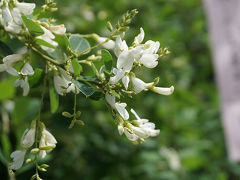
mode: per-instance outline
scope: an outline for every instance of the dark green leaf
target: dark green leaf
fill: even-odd
[[[81,76],[77,79],[81,81],[95,82],[100,82],[101,80],[95,77],[89,76]]]
[[[107,71],[110,72],[112,68],[112,56],[109,51],[108,51],[104,49],[104,50],[101,51],[102,56],[102,60],[103,60]]]
[[[32,76],[28,76],[28,78],[29,84],[31,88],[38,86],[42,81],[44,76],[44,73],[42,69],[37,68],[34,70],[34,74]]]
[[[72,50],[78,52],[76,53],[80,54],[87,49],[91,47],[90,46],[89,42],[85,39],[77,35],[73,35],[69,37],[70,47],[71,45]],[[90,51],[87,52],[83,54],[86,54]]]
[[[28,18],[24,15],[22,15],[22,19],[24,23],[28,29],[30,33],[34,36],[39,36],[43,34],[44,34],[44,32],[40,26],[30,19]]]
[[[54,88],[52,86],[49,90],[50,104],[51,109],[51,113],[55,113],[57,111],[59,104],[59,97],[57,93],[56,93]]]
[[[80,65],[76,59],[73,59],[72,62],[73,69],[74,71],[74,75],[76,76],[80,75],[80,73],[82,69],[81,65]]]
[[[95,91],[93,95],[90,96],[90,99],[95,100],[97,101],[102,100],[104,99],[105,95],[102,91]]]
[[[4,43],[5,42],[0,41],[0,54],[4,56],[6,56],[12,54],[13,54],[12,50],[8,47],[9,46]]]
[[[91,86],[80,81],[78,81],[74,79],[72,81],[79,90],[87,97],[88,97],[94,94],[95,90],[96,89]]]

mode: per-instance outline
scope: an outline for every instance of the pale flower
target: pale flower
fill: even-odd
[[[121,52],[128,50],[128,46],[125,40],[123,42],[122,40],[120,36],[121,35],[119,35],[116,40],[115,45],[114,51],[117,57],[121,54]]]
[[[61,24],[59,25],[54,26],[52,24],[48,29],[52,32],[56,34],[64,34],[66,32],[66,28],[65,28],[64,24]]]
[[[28,63],[25,63],[20,72],[20,74],[25,76],[28,75],[33,75],[34,73],[32,66],[27,62]]]
[[[12,159],[13,157],[13,161],[14,162],[10,163],[10,169],[15,170],[16,170],[22,167],[24,161],[25,153],[26,155],[26,150],[19,150],[12,152],[10,156]]]
[[[144,38],[145,33],[144,32],[143,28],[140,28],[140,33],[136,36],[134,40],[134,44],[138,44],[137,45],[142,43],[142,42]]]
[[[44,158],[45,157],[47,153],[51,152],[52,149],[54,149],[57,143],[57,142],[53,135],[48,131],[44,128],[42,132],[41,139],[40,138],[39,148],[44,147],[49,147],[49,150],[40,150],[39,154],[40,158]]]
[[[32,14],[35,7],[36,6],[35,3],[25,3],[21,2],[23,3],[17,2],[16,1],[16,6],[20,11],[21,12],[26,15],[28,15]]]
[[[127,105],[126,103],[117,103],[119,102],[115,103],[115,107],[123,119],[125,120],[129,119],[129,114],[127,110],[125,109]]]
[[[112,40],[108,40],[106,43],[102,44],[103,47],[107,49],[113,49],[115,46],[115,42]],[[105,42],[108,38],[104,37],[101,37],[97,35],[96,37],[96,41],[99,43],[101,43]]]
[[[35,123],[34,126],[29,129],[26,129],[23,135],[21,140],[21,144],[24,149],[26,149],[30,147],[34,144],[35,138]]]
[[[113,108],[115,107],[115,95],[113,94],[109,94],[108,92],[105,94],[105,98],[108,104]]]
[[[133,84],[134,90],[136,93],[140,93],[143,89],[144,90],[153,85],[153,83],[146,83],[140,79],[135,77],[131,77],[131,80]]]
[[[40,26],[44,32],[44,34],[37,37],[35,38],[40,39],[41,39],[47,42],[53,46],[56,47],[58,46],[58,43],[54,41],[55,37],[50,30],[49,30],[42,26]],[[43,45],[40,45],[40,47],[44,50],[49,52],[53,52],[55,50],[52,48],[50,48]]]
[[[174,88],[172,85],[170,88],[158,87],[152,87],[151,90],[156,93],[164,95],[170,95],[174,92]]]
[[[23,96],[27,96],[29,92],[30,88],[29,86],[28,79],[27,77],[23,77],[21,78],[16,80],[14,84],[16,88],[17,87],[21,87],[23,90]]]

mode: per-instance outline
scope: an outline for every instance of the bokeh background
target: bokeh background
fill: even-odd
[[[205,13],[200,0],[150,0],[146,1],[140,0],[71,0],[65,1],[57,0],[59,11],[50,15],[56,18],[58,23],[64,23],[68,31],[74,33],[91,33],[95,32],[101,35],[107,35],[106,22],[110,21],[114,24],[126,10],[138,9],[139,13],[132,23],[126,37],[129,43],[139,31],[140,26],[144,28],[146,35],[146,39],[159,40],[162,47],[168,47],[172,54],[160,60],[158,67],[153,70],[146,70],[141,75],[142,79],[149,81],[154,77],[160,77],[160,86],[166,86],[175,85],[175,93],[170,96],[163,96],[148,92],[140,93],[132,99],[126,100],[129,106],[135,109],[140,116],[148,118],[156,124],[157,128],[162,130],[158,137],[148,139],[144,144],[134,145],[125,137],[118,134],[116,125],[108,111],[103,101],[96,101],[85,99],[81,94],[78,98],[78,106],[82,113],[81,119],[86,123],[83,127],[77,126],[70,130],[68,128],[70,121],[61,116],[62,111],[72,111],[73,95],[68,95],[60,99],[60,107],[57,113],[53,115],[49,110],[49,97],[46,95],[42,117],[43,121],[58,141],[57,147],[45,160],[50,166],[47,173],[41,173],[42,179],[55,180],[136,180],[176,180],[180,179],[199,180],[217,180],[240,179],[240,168],[239,164],[229,162],[226,149],[223,130],[221,123],[219,98],[214,78]],[[12,84],[14,80],[6,74],[0,73],[0,92],[1,108],[0,137],[0,179],[8,179],[7,164],[10,160],[9,156],[12,151],[20,147],[19,143],[23,132],[29,125],[36,115],[39,105],[39,88],[32,89],[29,97],[22,97],[19,90],[15,90]],[[29,179],[34,172],[34,167],[27,165],[16,172],[16,178],[20,180]],[[11,41],[9,45],[14,52],[18,48],[18,44]]]

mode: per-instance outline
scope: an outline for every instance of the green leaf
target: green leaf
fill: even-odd
[[[13,79],[4,79],[6,80],[1,80],[0,83],[0,100],[4,100],[12,98],[15,96],[15,92],[14,81]]]
[[[44,32],[40,26],[30,19],[26,17],[26,16],[22,14],[22,19],[24,23],[28,29],[30,33],[34,36],[39,36],[43,34],[44,34]]]
[[[66,52],[67,52],[67,48],[70,47],[70,44],[68,39],[66,35],[63,35],[55,34],[55,39],[54,40],[58,43],[58,47],[62,49]]]
[[[91,86],[80,81],[78,81],[74,79],[72,81],[74,84],[80,91],[81,92],[87,97],[88,97],[94,94],[95,90],[95,88]]]
[[[35,41],[35,42],[37,45],[41,45],[54,49],[56,49],[56,47],[45,41],[41,39],[36,38]]]
[[[85,39],[77,35],[71,35],[69,38],[70,45],[73,51],[75,51],[79,54],[80,54],[87,49],[91,47],[90,46],[89,42]],[[90,51],[87,52],[83,54],[86,54]]]
[[[80,75],[81,70],[82,72],[82,67],[75,58],[74,60],[73,58],[72,63],[73,68],[74,72],[75,77],[76,76]]]
[[[28,76],[28,78],[29,84],[31,88],[38,86],[42,81],[44,76],[44,73],[42,69],[37,68],[35,69],[34,70],[34,74],[32,76]]]
[[[81,81],[94,82],[100,82],[101,80],[95,77],[89,76],[81,76],[77,79]]]
[[[103,60],[107,71],[110,72],[112,68],[112,56],[109,51],[108,51],[104,49],[104,50],[101,51],[102,56],[102,60]]]
[[[50,101],[51,113],[55,113],[57,111],[59,104],[59,97],[57,93],[56,93],[54,88],[52,86],[49,90]]]
[[[90,96],[90,99],[97,101],[102,100],[104,99],[105,95],[102,91],[95,91],[93,95]]]
[[[13,54],[12,50],[10,49],[8,45],[1,41],[0,42],[0,54],[4,56],[8,56],[7,55]]]

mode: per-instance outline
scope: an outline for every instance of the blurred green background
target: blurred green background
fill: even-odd
[[[106,23],[109,19],[114,25],[124,12],[131,9],[138,9],[139,13],[131,25],[131,29],[126,36],[128,41],[132,41],[135,35],[139,33],[139,28],[143,27],[146,33],[145,40],[149,39],[160,42],[162,47],[168,47],[171,53],[168,57],[162,59],[154,70],[146,70],[140,76],[146,81],[151,81],[153,77],[160,77],[160,86],[175,85],[175,93],[170,96],[163,96],[148,92],[144,92],[127,101],[128,105],[136,110],[140,117],[150,118],[162,132],[158,137],[148,139],[144,144],[134,145],[124,136],[119,136],[116,126],[103,101],[98,102],[86,99],[82,96],[78,96],[78,105],[82,113],[81,119],[86,123],[83,127],[75,126],[72,130],[68,129],[70,121],[61,116],[62,111],[72,111],[73,98],[71,94],[60,99],[60,107],[57,114],[53,115],[49,112],[49,97],[46,95],[42,118],[43,121],[58,141],[57,148],[45,160],[50,166],[47,173],[42,173],[41,178],[51,180],[74,180],[78,179],[85,180],[173,180],[177,179],[202,180],[215,180],[240,179],[240,165],[228,162],[220,116],[218,91],[217,92],[209,47],[209,39],[204,11],[200,0],[150,0],[146,1],[140,0],[71,0],[65,1],[57,0],[59,11],[53,14],[58,23],[64,23],[68,31],[74,33],[91,33],[95,32],[101,35],[107,35]],[[0,152],[0,179],[8,179],[7,164],[10,159],[9,155],[14,150],[20,147],[19,143],[22,134],[36,115],[39,105],[38,93],[41,89],[37,88],[33,89],[28,97],[22,97],[19,90],[15,91],[13,87],[13,80],[6,74],[1,73],[0,90],[1,109]],[[25,166],[16,172],[16,178],[22,180],[29,179],[34,172],[34,168],[30,166]],[[16,45],[12,44],[12,51],[16,50]],[[16,105],[11,109],[12,101]],[[6,121],[7,114],[11,120]],[[9,97],[11,101],[7,101]]]

